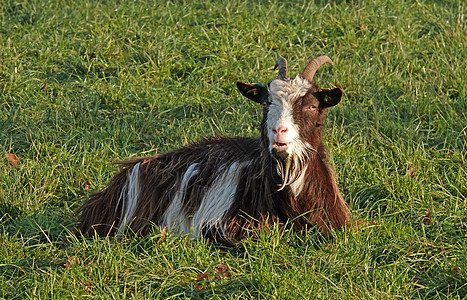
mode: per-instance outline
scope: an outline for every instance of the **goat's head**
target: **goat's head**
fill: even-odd
[[[299,168],[296,164],[302,162],[312,152],[316,152],[321,142],[322,126],[325,113],[328,107],[334,106],[340,102],[342,94],[341,90],[337,88],[330,90],[321,90],[312,82],[315,72],[322,64],[327,63],[334,64],[328,56],[320,56],[310,61],[301,74],[292,79],[287,76],[287,62],[283,57],[279,58],[276,65],[279,69],[278,77],[265,86],[258,84],[250,84],[238,81],[237,86],[240,92],[248,98],[263,105],[262,137],[264,145],[272,156],[278,161],[289,165],[289,160]],[[297,178],[291,178],[284,180],[290,182]]]

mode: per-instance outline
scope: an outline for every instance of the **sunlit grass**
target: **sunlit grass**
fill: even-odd
[[[467,50],[466,5],[461,1],[375,1],[189,1],[0,1],[0,298],[95,298],[302,299],[357,299],[433,298],[461,299],[467,296],[467,119]],[[257,233],[238,248],[230,249],[157,231],[146,237],[127,236],[116,242],[108,239],[66,240],[75,218],[74,211],[90,193],[104,187],[116,169],[111,162],[131,157],[161,153],[195,141],[207,135],[257,136],[262,108],[240,96],[235,87],[236,80],[266,83],[277,75],[272,69],[279,55],[288,58],[290,75],[298,74],[310,58],[323,54],[331,56],[336,66],[321,68],[315,79],[322,88],[341,86],[344,90],[343,102],[329,111],[324,139],[331,153],[343,195],[349,203],[355,220],[361,219],[359,227],[336,233],[332,240],[324,241],[314,232],[299,234],[273,227]],[[3,155],[13,153],[19,160],[14,167]],[[220,264],[227,266],[231,278],[218,274]]]

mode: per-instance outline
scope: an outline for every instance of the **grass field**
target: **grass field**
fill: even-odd
[[[463,0],[283,1],[42,1],[0,0],[0,298],[51,299],[78,298],[115,299],[165,299],[169,298],[230,299],[466,299],[467,293],[467,7]],[[182,146],[208,135],[257,136],[262,109],[236,92],[235,80],[266,83],[277,75],[272,69],[279,55],[288,58],[290,75],[298,74],[311,58],[325,53],[335,61],[335,67],[322,67],[315,78],[321,87],[344,87],[343,102],[329,111],[324,138],[333,158],[342,194],[352,209],[353,218],[363,220],[360,227],[337,232],[331,241],[323,241],[315,233],[297,234],[272,227],[258,233],[259,238],[245,241],[241,247],[229,249],[179,236],[163,235],[156,227],[152,235],[142,238],[127,237],[116,243],[105,239],[64,241],[73,225],[75,209],[85,200],[87,195],[104,187],[116,169],[110,162],[137,156],[152,155]]]

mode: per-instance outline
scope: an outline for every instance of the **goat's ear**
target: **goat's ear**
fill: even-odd
[[[342,96],[342,92],[340,88],[335,88],[331,90],[323,90],[314,94],[315,97],[319,100],[320,104],[320,108],[323,109],[337,105],[340,101]]]
[[[251,84],[240,81],[237,81],[237,87],[241,94],[249,99],[261,104],[262,103],[266,101],[268,92],[266,87],[265,87],[260,84]]]

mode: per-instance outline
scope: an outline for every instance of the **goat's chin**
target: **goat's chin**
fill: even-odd
[[[271,153],[272,151],[272,156],[277,160],[284,162],[290,158],[290,154],[285,150],[279,150],[275,148],[272,148]]]

